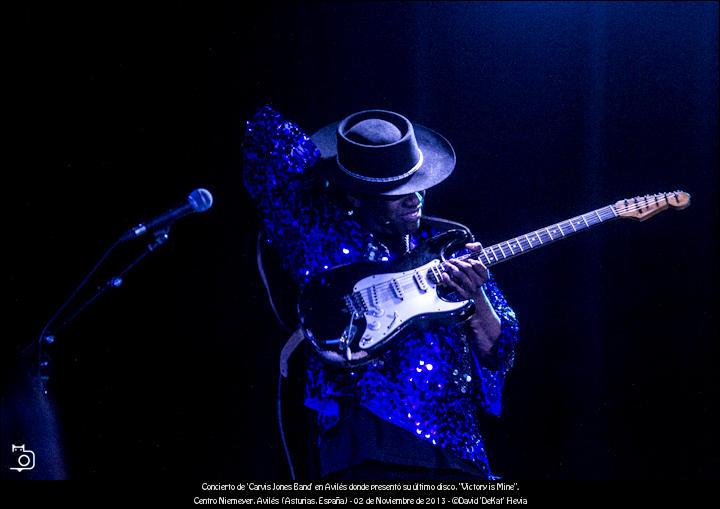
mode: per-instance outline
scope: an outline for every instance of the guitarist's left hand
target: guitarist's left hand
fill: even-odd
[[[443,275],[444,282],[460,294],[464,299],[474,299],[476,311],[469,321],[469,325],[474,335],[471,344],[480,362],[488,367],[493,368],[497,362],[493,353],[493,348],[501,332],[501,321],[489,301],[483,289],[483,285],[489,277],[487,269],[481,261],[470,258],[469,262],[454,260],[445,262],[446,271]],[[481,243],[466,243],[467,248],[473,251],[482,249]]]
[[[446,271],[443,275],[443,279],[445,283],[459,293],[464,299],[476,299],[481,296],[484,297],[482,286],[488,278],[488,272],[486,267],[481,261],[469,258],[469,262],[454,260],[445,261],[444,266]],[[465,244],[472,251],[477,251],[483,249],[479,242]]]

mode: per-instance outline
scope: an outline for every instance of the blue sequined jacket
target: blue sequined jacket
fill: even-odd
[[[518,336],[518,323],[515,315],[491,276],[483,287],[501,322],[501,333],[497,343],[497,366],[490,369],[479,364],[467,342],[469,328],[464,324],[452,326],[437,325],[396,342],[380,359],[351,371],[326,366],[316,356],[309,360],[305,405],[317,412],[320,428],[326,430],[335,425],[340,417],[340,401],[348,397],[380,418],[475,465],[490,477],[490,471],[477,417],[480,410],[498,416],[501,409],[501,393],[505,376],[512,365]],[[300,286],[316,272],[342,264],[369,259],[390,261],[399,254],[390,251],[323,190],[315,170],[320,154],[308,136],[270,107],[264,107],[247,123],[243,148],[244,184],[259,208],[265,240],[268,244],[280,244],[282,266]],[[411,240],[411,247],[439,231],[433,225],[425,224]]]

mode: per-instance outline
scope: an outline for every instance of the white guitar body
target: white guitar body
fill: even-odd
[[[361,297],[367,304],[367,311],[363,312],[366,322],[366,326],[359,343],[361,349],[373,348],[388,337],[393,335],[411,318],[445,315],[461,310],[467,306],[468,301],[451,302],[441,299],[438,293],[438,284],[429,276],[442,265],[438,258],[424,265],[409,271],[372,275],[357,282],[353,288],[353,292]]]

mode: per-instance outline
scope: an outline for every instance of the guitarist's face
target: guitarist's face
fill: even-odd
[[[362,198],[350,197],[351,201],[357,210],[359,218],[372,230],[387,235],[404,235],[414,233],[419,227],[426,191],[425,190],[401,196],[363,196]]]

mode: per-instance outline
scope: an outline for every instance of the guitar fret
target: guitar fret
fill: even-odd
[[[605,207],[542,228],[521,236],[492,245],[477,252],[468,253],[458,259],[475,259],[480,261],[487,267],[535,248],[580,231],[584,228],[588,228],[600,222],[620,216],[612,204]],[[390,284],[384,293],[393,298],[402,297],[401,292],[415,287],[415,281],[392,281],[396,284]],[[432,275],[439,281],[443,278],[443,273],[448,271],[442,266],[431,268]],[[373,294],[368,294],[372,301],[376,298]],[[556,236],[559,229],[560,237]]]
[[[523,253],[528,250],[550,243],[609,219],[613,219],[620,216],[613,206],[609,206],[556,223],[551,226],[547,226],[524,235],[492,245],[478,252],[465,254],[461,259],[475,259],[481,261],[484,265],[489,266],[500,262]],[[445,270],[441,267],[438,271],[440,274]],[[557,235],[559,229],[560,236]],[[592,216],[589,220],[588,215]]]

